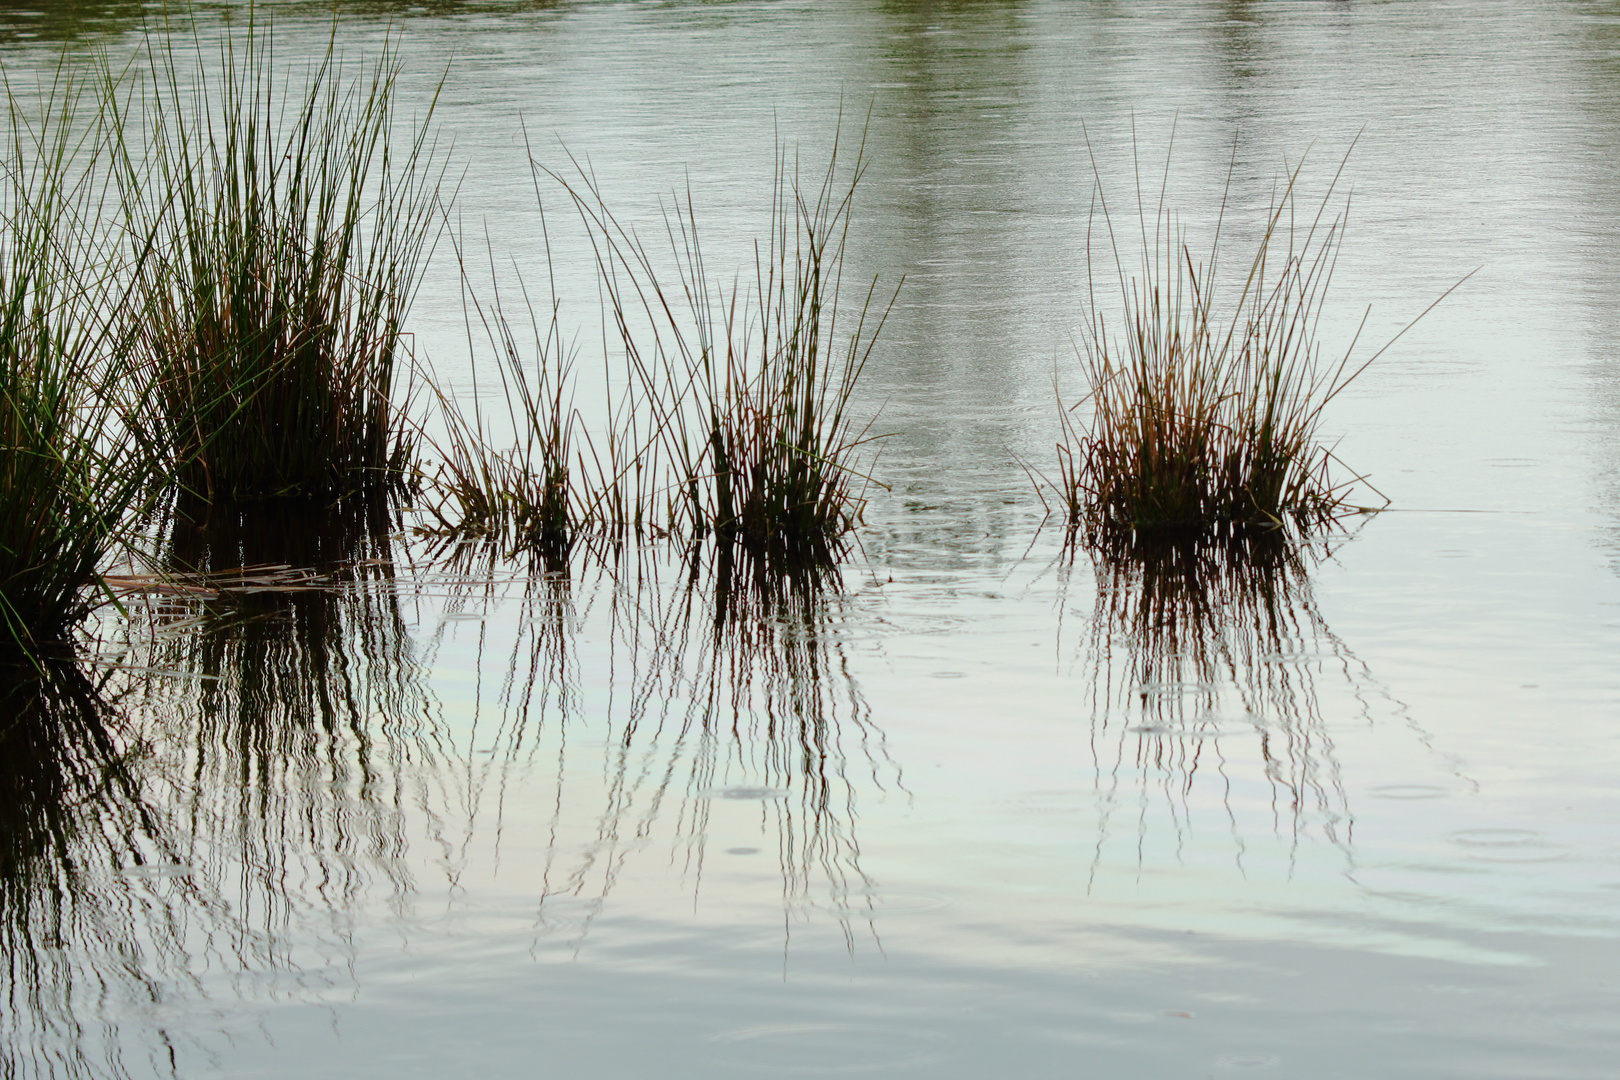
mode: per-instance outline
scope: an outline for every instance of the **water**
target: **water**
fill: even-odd
[[[1614,369],[1620,20],[1600,4],[837,3],[346,4],[339,35],[358,46],[396,28],[417,102],[448,67],[439,113],[465,167],[461,211],[532,279],[544,269],[519,117],[542,164],[587,154],[616,209],[652,224],[659,194],[690,181],[718,265],[741,257],[763,214],[776,132],[815,155],[872,106],[854,262],[905,286],[864,389],[887,438],[859,550],[837,582],[760,589],[650,553],[640,565],[545,576],[413,565],[411,548],[247,533],[258,562],[392,559],[337,573],[342,589],[257,593],[204,609],[181,597],[135,617],[132,650],[105,659],[121,707],[113,745],[60,733],[11,784],[9,835],[34,838],[6,874],[6,1075],[516,1075],[1607,1076],[1620,1045],[1617,646],[1620,430]],[[1066,561],[1017,462],[1050,458],[1052,371],[1072,354],[1094,154],[1112,191],[1128,190],[1131,132],[1157,163],[1174,122],[1177,202],[1196,226],[1234,159],[1235,207],[1262,203],[1279,168],[1311,147],[1307,175],[1321,182],[1354,139],[1352,225],[1335,283],[1335,333],[1372,305],[1369,339],[1386,339],[1465,273],[1479,271],[1334,404],[1330,433],[1397,507],[1285,567],[1227,577],[1207,567],[1192,594],[1160,581],[1184,647],[1143,611],[1142,568]],[[113,4],[0,11],[8,78],[34,70],[62,35],[119,44],[141,9]],[[419,343],[452,380],[465,377],[458,294],[442,261],[416,308]],[[566,309],[587,327],[592,271],[556,189],[545,189]],[[321,40],[323,4],[277,4],[288,53]],[[40,730],[78,731],[54,712]]]

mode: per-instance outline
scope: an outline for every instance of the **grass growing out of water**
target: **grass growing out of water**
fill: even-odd
[[[562,559],[581,530],[614,534],[614,518],[601,493],[613,490],[613,482],[594,484],[581,480],[592,475],[576,457],[575,435],[581,426],[569,394],[573,357],[561,328],[554,286],[549,318],[543,322],[524,288],[523,296],[533,334],[532,347],[521,339],[506,313],[498,285],[487,304],[474,296],[464,258],[461,271],[471,351],[480,332],[494,353],[507,424],[515,438],[514,446],[499,449],[474,381],[470,407],[463,407],[430,376],[427,381],[437,399],[445,433],[434,444],[440,460],[424,510],[431,519],[417,530],[458,545],[493,544],[510,553],[525,551]],[[457,257],[463,259],[462,244],[456,243]]]
[[[579,531],[581,491],[570,480],[570,460],[576,419],[566,398],[566,369],[553,373],[548,366],[550,338],[556,335],[555,323],[543,343],[532,383],[510,325],[497,315],[491,330],[499,347],[500,373],[509,413],[518,432],[518,444],[508,449],[494,449],[481,410],[476,401],[469,415],[435,387],[448,431],[438,446],[442,456],[433,485],[438,498],[424,507],[434,520],[420,531],[462,543],[490,541],[510,551],[565,552]]]
[[[39,90],[39,106],[24,105],[6,87],[7,125],[0,194],[0,449],[0,649],[34,655],[67,639],[75,623],[97,599],[93,589],[101,561],[123,540],[131,514],[153,488],[149,459],[124,420],[132,405],[120,329],[124,300],[107,231],[98,222],[107,190],[91,167],[102,118],[66,60]]]
[[[496,546],[511,556],[524,551],[553,566],[563,565],[577,540],[615,545],[648,532],[656,493],[647,486],[660,474],[661,449],[656,422],[645,407],[638,410],[634,379],[627,390],[614,391],[610,371],[604,370],[608,398],[601,424],[593,428],[573,405],[576,352],[563,332],[547,237],[550,307],[543,318],[520,275],[517,279],[532,341],[513,323],[498,283],[486,302],[477,297],[458,241],[473,377],[468,406],[430,374],[426,380],[438,402],[443,434],[430,441],[439,459],[416,531],[457,547],[465,557],[474,546]],[[480,340],[493,352],[505,417],[483,405],[477,378]],[[491,278],[495,278],[495,259],[490,257]]]
[[[870,430],[851,415],[854,391],[889,309],[874,303],[877,281],[852,294],[860,306],[846,314],[843,272],[852,201],[865,165],[863,144],[847,174],[839,174],[837,142],[818,181],[803,182],[797,159],[778,150],[769,234],[755,245],[753,271],[727,283],[708,275],[690,191],[665,212],[665,232],[677,271],[660,276],[652,252],[612,214],[587,170],[568,189],[592,234],[607,306],[620,338],[635,390],[626,410],[648,418],[641,459],[639,490],[653,493],[646,521],[665,520],[671,533],[720,539],[793,560],[830,557],[859,518],[868,479],[860,458]]]
[[[606,402],[598,423],[589,423],[573,405],[574,354],[560,327],[555,287],[549,312],[540,312],[524,291],[533,344],[519,340],[497,290],[490,301],[467,300],[470,345],[481,336],[494,351],[507,416],[496,417],[481,405],[475,385],[470,407],[439,393],[444,433],[424,532],[458,543],[486,541],[557,558],[580,538],[616,543],[641,536],[711,537],[789,562],[827,560],[859,518],[867,478],[857,458],[868,437],[850,413],[854,391],[888,311],[874,307],[875,281],[865,289],[855,317],[839,319],[851,201],[865,163],[860,151],[847,179],[840,177],[836,147],[816,185],[802,185],[796,161],[777,153],[769,234],[755,245],[754,267],[728,284],[708,276],[691,192],[665,212],[665,234],[675,269],[661,272],[659,257],[614,215],[586,167],[572,180],[550,173],[573,198],[595,249],[609,339],[604,371]],[[515,445],[498,449],[493,431],[506,423],[515,434]]]
[[[1136,231],[1141,241],[1139,258],[1121,252],[1135,241],[1117,231],[1098,173],[1092,215],[1113,255],[1118,300],[1104,301],[1088,257],[1086,321],[1078,334],[1091,414],[1082,420],[1065,410],[1056,485],[1068,525],[1093,534],[1146,529],[1207,530],[1249,526],[1318,525],[1358,509],[1346,501],[1359,476],[1343,482],[1334,476],[1335,456],[1318,438],[1323,409],[1384,350],[1362,361],[1352,360],[1360,329],[1342,353],[1324,354],[1318,332],[1347,221],[1349,198],[1336,199],[1343,162],[1318,201],[1298,196],[1299,166],[1279,179],[1248,264],[1232,276],[1221,265],[1231,240],[1223,234],[1232,174],[1207,252],[1196,253],[1161,187],[1156,205],[1144,204],[1138,167]]]
[[[181,489],[214,502],[291,495],[327,497],[394,488],[409,474],[412,445],[399,405],[403,320],[419,283],[438,192],[427,116],[401,142],[394,104],[399,65],[391,45],[363,71],[342,62],[333,44],[299,76],[276,69],[269,31],[251,24],[245,32],[224,35],[213,67],[205,59],[210,48],[194,38],[195,59],[185,58],[174,34],[153,33],[144,49],[154,85],[127,117],[117,163],[129,236],[153,249],[139,276],[141,354],[155,393],[148,422],[168,447]]]

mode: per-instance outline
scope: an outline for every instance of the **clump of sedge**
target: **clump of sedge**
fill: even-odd
[[[251,24],[245,33],[224,35],[213,71],[198,40],[195,62],[181,59],[171,32],[149,35],[144,49],[154,85],[132,108],[122,130],[141,133],[142,152],[120,139],[116,160],[128,236],[151,251],[139,275],[141,356],[154,394],[147,422],[167,445],[181,489],[212,502],[294,495],[330,497],[397,487],[409,473],[411,442],[396,403],[402,324],[418,284],[438,193],[426,118],[399,140],[394,112],[397,54],[389,47],[363,72],[344,65],[332,42],[301,78],[275,70],[269,31]]]
[[[675,277],[659,276],[652,253],[612,215],[586,170],[569,190],[595,239],[603,288],[635,385],[635,404],[650,420],[651,450],[645,460],[658,471],[650,487],[663,504],[651,508],[650,520],[694,539],[708,537],[793,561],[830,559],[859,518],[869,478],[859,458],[871,432],[853,417],[854,391],[892,304],[877,302],[876,279],[849,297],[860,305],[846,315],[843,273],[852,201],[865,165],[863,143],[845,180],[840,178],[836,140],[825,171],[814,186],[802,182],[797,160],[778,150],[769,235],[756,244],[752,280],[714,280],[705,266],[690,190],[666,215],[666,235],[677,266]]]
[[[1318,202],[1301,208],[1297,195],[1298,165],[1279,180],[1253,251],[1239,277],[1222,276],[1223,234],[1232,173],[1207,252],[1195,254],[1181,222],[1166,205],[1162,187],[1156,208],[1137,202],[1141,255],[1136,262],[1124,256],[1094,160],[1093,228],[1100,222],[1114,258],[1118,302],[1103,302],[1088,256],[1086,319],[1078,338],[1090,414],[1064,409],[1056,489],[1068,526],[1092,536],[1146,529],[1201,531],[1319,525],[1362,509],[1347,500],[1361,478],[1336,479],[1334,453],[1317,438],[1324,408],[1388,346],[1362,361],[1353,360],[1359,330],[1343,353],[1324,355],[1317,333],[1343,237],[1350,199],[1336,200],[1343,163]]]
[[[92,82],[64,60],[42,90],[38,107],[23,104],[6,88],[6,142],[0,167],[0,380],[0,651],[38,660],[45,652],[65,644],[79,618],[108,595],[98,588],[101,562],[130,539],[131,520],[154,490],[154,466],[147,445],[127,419],[137,404],[123,329],[127,324],[127,274],[99,217],[107,192],[94,160],[108,117],[86,98]]]

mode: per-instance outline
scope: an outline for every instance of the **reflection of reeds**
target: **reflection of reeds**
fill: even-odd
[[[1213,705],[1219,684],[1230,682],[1244,695],[1252,712],[1262,713],[1272,692],[1255,681],[1267,675],[1265,660],[1305,649],[1324,630],[1309,595],[1307,560],[1310,550],[1275,529],[1215,539],[1126,537],[1090,552],[1097,581],[1097,606],[1092,627],[1094,651],[1106,661],[1123,652],[1125,680],[1148,718],[1179,723]],[[1154,693],[1158,688],[1195,689],[1193,695]],[[1123,685],[1112,677],[1100,685]],[[1286,693],[1277,704],[1288,705]]]
[[[244,959],[226,907],[192,875],[170,809],[145,789],[146,747],[105,697],[76,669],[47,664],[0,673],[0,969],[5,972],[4,1008],[0,1008],[0,1077],[117,1077],[141,1072],[172,1055],[174,1033],[145,1023],[120,1028],[119,1011],[156,1004],[193,985],[200,968],[190,950],[207,949],[212,967],[236,968]]]
[[[1337,669],[1355,689],[1360,667],[1325,624],[1313,598],[1307,571],[1320,552],[1277,529],[1219,537],[1123,538],[1091,550],[1097,593],[1088,646],[1095,739],[1116,728],[1121,759],[1134,744],[1136,764],[1145,769],[1179,775],[1185,792],[1207,753],[1224,762],[1230,755],[1216,740],[1252,730],[1257,739],[1266,779],[1296,823],[1311,811],[1323,816],[1328,834],[1348,811],[1331,740],[1322,715],[1316,678],[1319,671]]]
[[[203,526],[180,518],[171,529],[169,561],[191,573],[173,580],[217,585],[219,595],[130,605],[149,651],[145,667],[190,674],[199,684],[183,696],[157,694],[145,702],[164,736],[167,772],[187,779],[173,793],[192,823],[187,843],[198,852],[226,851],[241,871],[242,905],[264,923],[256,928],[275,938],[309,905],[317,917],[358,901],[379,881],[397,903],[411,888],[401,862],[407,847],[403,806],[428,707],[408,629],[394,587],[386,520],[376,520],[374,501],[359,500],[350,514],[295,514],[288,505],[215,511]],[[263,570],[282,564],[322,571],[317,579],[280,580]],[[300,896],[289,881],[317,881],[314,894]]]
[[[685,831],[700,859],[713,798],[739,786],[781,790],[773,805],[785,897],[809,899],[818,882],[834,905],[846,906],[850,892],[871,885],[860,865],[855,831],[857,783],[847,769],[862,762],[875,776],[886,762],[881,739],[837,640],[831,599],[840,587],[836,571],[807,567],[784,573],[760,555],[740,556],[723,547],[712,553],[708,567],[695,569],[686,587],[649,613],[653,642],[667,649],[665,670],[647,673],[652,683],[670,688],[639,694],[637,700],[667,711],[672,695],[684,700],[679,731],[698,735],[683,814]],[[860,760],[852,762],[846,738],[860,742]]]
[[[577,589],[566,572],[534,575],[526,588],[523,629],[503,677],[502,731],[493,737],[506,767],[533,768],[547,747],[556,753],[556,809],[544,858],[543,915],[550,920],[560,901],[587,901],[594,912],[613,889],[631,849],[656,832],[670,832],[695,888],[704,870],[714,802],[740,798],[759,805],[774,831],[786,899],[814,903],[818,892],[837,908],[869,883],[860,865],[855,829],[862,770],[880,787],[891,764],[837,639],[836,573],[819,569],[790,574],[722,546],[697,549],[690,561],[661,562],[653,552],[632,566],[579,558],[597,569],[596,582]],[[584,683],[576,650],[582,623],[606,620],[611,628],[610,667]],[[600,776],[577,777],[578,751],[568,748],[582,739],[586,747],[608,747]],[[582,797],[601,810],[572,828],[565,809]],[[587,833],[583,856],[567,858],[578,844],[576,829]],[[594,690],[588,711],[580,692]]]

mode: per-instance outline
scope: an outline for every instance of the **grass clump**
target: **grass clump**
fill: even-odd
[[[247,31],[224,34],[212,67],[204,43],[194,38],[195,59],[186,59],[170,32],[149,35],[144,51],[153,84],[128,117],[118,162],[128,236],[153,251],[139,276],[140,354],[154,392],[147,421],[168,449],[180,489],[208,500],[248,500],[287,495],[331,497],[398,487],[410,473],[412,445],[399,405],[403,320],[419,283],[438,191],[428,115],[397,140],[396,85],[400,65],[392,45],[360,72],[341,59],[334,42],[299,75],[276,70],[269,30],[250,22]]]
[[[1196,255],[1161,186],[1156,206],[1145,203],[1136,182],[1140,257],[1126,256],[1093,159],[1096,184],[1088,242],[1099,219],[1118,283],[1118,303],[1104,305],[1088,254],[1086,321],[1078,336],[1090,418],[1064,410],[1056,489],[1069,526],[1094,535],[1144,529],[1193,530],[1319,525],[1361,509],[1347,501],[1359,478],[1336,479],[1334,453],[1318,439],[1323,409],[1389,345],[1365,360],[1353,360],[1359,329],[1343,353],[1324,354],[1318,332],[1347,221],[1349,197],[1337,198],[1344,160],[1320,199],[1305,203],[1298,195],[1299,165],[1279,178],[1248,263],[1235,276],[1222,269],[1231,171],[1209,248]]]
[[[99,600],[93,589],[102,560],[127,539],[130,518],[155,487],[147,448],[125,422],[134,405],[122,317],[128,309],[111,236],[99,223],[108,191],[93,166],[105,118],[87,80],[63,61],[37,95],[38,105],[24,104],[6,87],[7,126],[0,193],[0,521],[0,650],[33,654],[66,642],[79,619]]]
[[[622,344],[634,391],[626,412],[643,412],[650,420],[648,440],[639,453],[637,490],[654,496],[643,520],[696,540],[709,537],[792,560],[830,558],[859,519],[868,478],[859,459],[870,432],[852,416],[853,394],[890,308],[875,304],[877,280],[852,295],[861,302],[851,315],[845,313],[844,260],[855,191],[865,167],[864,143],[847,175],[840,174],[837,141],[818,183],[802,181],[798,160],[778,149],[769,232],[756,246],[753,271],[726,282],[710,276],[705,265],[690,188],[665,214],[665,234],[677,270],[661,277],[652,252],[614,216],[586,170],[568,188],[594,239],[607,307]]]
[[[538,196],[543,175],[562,183],[580,214],[596,253],[606,329],[602,407],[589,418],[574,406],[575,352],[561,329],[554,280],[549,311],[543,311],[522,291],[533,343],[513,328],[498,288],[487,303],[467,294],[469,341],[477,358],[480,336],[493,353],[506,415],[482,407],[475,383],[469,407],[439,393],[443,434],[433,441],[442,459],[420,531],[460,545],[487,542],[560,560],[580,538],[613,544],[644,537],[710,538],[779,560],[822,562],[835,554],[860,515],[866,478],[857,460],[868,437],[851,415],[854,391],[888,311],[874,305],[876,280],[866,288],[855,316],[841,316],[844,253],[854,192],[864,167],[864,147],[846,178],[839,170],[837,142],[819,184],[802,184],[797,162],[778,149],[768,234],[755,244],[754,267],[728,283],[708,276],[691,191],[664,211],[664,234],[674,269],[614,215],[590,171],[576,160],[577,178],[563,177],[531,161]],[[504,446],[495,432],[509,426],[515,442]]]
[[[614,481],[582,482],[581,477],[601,475],[586,470],[574,437],[584,429],[571,397],[573,353],[562,332],[554,284],[549,318],[543,321],[518,278],[534,339],[526,343],[507,315],[498,284],[487,303],[474,296],[460,242],[456,243],[471,348],[479,331],[492,351],[513,446],[498,449],[492,428],[496,420],[482,407],[475,362],[470,408],[463,407],[431,376],[427,380],[438,403],[444,433],[432,442],[440,458],[418,532],[459,546],[491,544],[511,554],[522,551],[562,560],[581,532],[614,534],[614,517],[601,493],[613,491]]]

